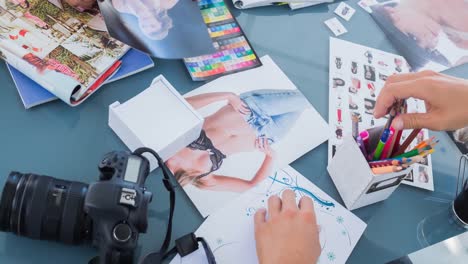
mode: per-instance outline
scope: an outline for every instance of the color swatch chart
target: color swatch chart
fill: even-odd
[[[224,75],[256,67],[261,66],[261,62],[245,36],[237,22],[230,13],[228,8],[222,0],[200,0],[199,4],[204,20],[207,25],[209,34],[213,40],[213,45],[219,51],[212,54],[189,58],[184,59],[185,64],[193,80],[200,81],[211,79]]]

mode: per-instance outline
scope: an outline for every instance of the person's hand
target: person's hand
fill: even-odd
[[[319,238],[319,233],[315,215],[313,201],[307,196],[302,197],[297,207],[294,192],[288,189],[282,193],[282,200],[277,196],[270,197],[268,201],[268,218],[266,218],[266,209],[259,209],[255,215],[255,234],[257,254],[260,264],[282,264],[286,263],[303,264],[315,264],[319,258],[321,249]]]
[[[233,93],[233,94],[229,96],[228,103],[238,112],[243,115],[247,115],[251,113],[251,112],[247,105],[241,100],[239,96]]]
[[[271,147],[269,141],[269,139],[265,137],[260,137],[255,140],[255,145],[256,149],[265,154],[266,156],[271,157],[275,157],[276,153]]]
[[[87,9],[92,8],[93,6],[96,2],[96,0],[65,0],[65,2],[77,9],[81,11],[83,11]]]
[[[389,109],[396,100],[401,99],[406,99],[411,97],[423,100],[425,101],[427,113],[421,113],[403,114],[395,118],[392,124],[395,130],[423,128],[428,128],[432,130],[453,130],[464,127],[468,125],[468,80],[459,79],[431,71],[424,71],[417,73],[394,75],[389,77],[377,100],[374,115],[376,118],[380,118],[387,114]]]

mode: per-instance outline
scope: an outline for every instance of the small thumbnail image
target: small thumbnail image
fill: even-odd
[[[337,69],[341,69],[343,64],[343,62],[341,57],[335,57],[335,64]]]
[[[381,73],[379,73],[379,79],[385,82],[386,80],[387,82],[388,76],[389,75],[385,75]]]
[[[336,125],[336,127],[335,134],[337,139],[340,140],[343,138],[343,127],[340,125]]]
[[[361,81],[359,79],[355,78],[351,78],[351,85],[348,89],[349,93],[353,94],[357,94],[359,90],[361,87]]]
[[[72,53],[68,50],[61,46],[59,46],[49,54],[48,60],[55,71],[56,71],[69,76],[75,79],[81,83],[86,86],[91,82],[89,81],[96,78],[98,74],[95,68],[89,64],[82,62],[80,58]]]
[[[345,81],[341,78],[335,77],[337,78],[333,78],[333,88],[341,87],[345,85]]]
[[[395,71],[400,72],[398,73],[402,72],[403,60],[399,58],[395,58],[394,60],[395,66]]]
[[[352,110],[358,110],[359,107],[358,106],[354,100],[353,96],[349,95],[349,109]]]
[[[371,51],[366,51],[364,55],[366,57],[369,64],[372,64],[373,60],[373,55]]]
[[[369,91],[370,96],[374,98],[376,97],[376,90],[375,86],[373,82],[368,82],[367,85],[367,87]]]
[[[357,118],[358,120],[358,122],[362,123],[363,121],[361,113],[357,112],[351,112],[351,118]]]
[[[369,81],[375,82],[376,80],[376,75],[375,68],[369,65],[364,65],[364,78]]]
[[[371,99],[365,98],[364,101],[365,113],[371,115],[375,114],[374,113],[375,105],[376,105],[376,101]]]
[[[352,61],[351,66],[351,71],[353,74],[357,74],[358,72],[358,63],[354,61]]]
[[[422,183],[428,183],[429,181],[429,167],[420,165],[418,169],[418,173],[417,180]]]
[[[377,64],[378,64],[378,66],[385,69],[386,68],[389,66],[385,61],[379,60]]]

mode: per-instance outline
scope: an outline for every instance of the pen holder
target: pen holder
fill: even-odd
[[[352,210],[385,200],[393,193],[403,180],[411,171],[411,166],[405,170],[398,172],[377,175],[373,173],[366,159],[362,153],[358,145],[352,137],[345,137],[343,143],[338,148],[328,167],[328,171],[337,189],[347,208]]]

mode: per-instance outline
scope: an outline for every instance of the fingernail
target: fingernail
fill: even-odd
[[[397,117],[393,120],[392,127],[396,130],[403,130],[404,126],[403,119],[399,117]]]
[[[260,208],[256,211],[259,213],[265,213],[266,211],[266,209],[264,208]]]

